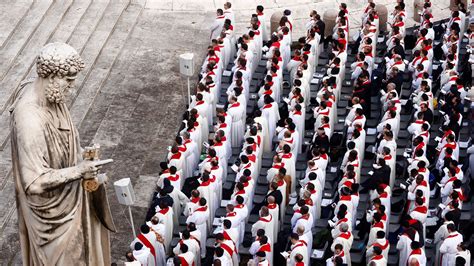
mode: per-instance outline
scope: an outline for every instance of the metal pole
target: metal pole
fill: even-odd
[[[188,105],[189,107],[191,103],[190,92],[190,78],[188,75],[187,80],[188,89],[187,87],[188,91]]]
[[[136,234],[134,224],[132,213],[130,205],[129,204],[128,209],[131,222],[132,230],[134,237],[135,238],[136,238]]]

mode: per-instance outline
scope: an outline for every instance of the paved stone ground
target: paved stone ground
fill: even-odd
[[[67,0],[63,1],[41,0],[2,0],[0,4],[0,66],[0,248],[0,265],[21,265],[17,228],[17,218],[12,177],[10,173],[10,150],[8,136],[8,116],[5,110],[12,92],[21,80],[33,74],[31,67],[35,56],[40,47],[49,41],[65,41],[74,46],[86,61],[87,67],[78,80],[77,90],[71,103],[71,113],[81,135],[83,146],[98,142],[103,148],[103,158],[113,158],[115,163],[106,169],[112,181],[127,177],[132,178],[138,200],[133,209],[135,227],[143,221],[159,168],[158,164],[165,156],[166,147],[171,144],[183,111],[186,100],[186,82],[179,74],[177,61],[179,53],[194,52],[199,66],[208,42],[208,28],[214,17],[214,10],[223,5],[223,0]],[[244,31],[249,18],[257,4],[265,5],[268,21],[273,12],[287,8],[292,9],[295,22],[295,36],[299,36],[310,9],[315,9],[322,13],[329,8],[336,8],[340,0],[264,0],[234,0],[237,33]],[[111,234],[112,256],[114,261],[121,261],[132,237],[127,209],[120,205],[115,198],[113,188],[108,186],[109,198],[118,232]],[[361,0],[347,0],[353,19],[352,28],[357,27],[363,5]],[[447,16],[447,0],[435,0],[434,5],[435,17]],[[391,10],[395,1],[379,0]],[[410,5],[407,10],[410,17],[413,12]]]

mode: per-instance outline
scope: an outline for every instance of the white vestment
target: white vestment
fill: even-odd
[[[451,232],[446,238],[441,245],[439,250],[441,254],[440,262],[441,260],[441,266],[450,266],[455,265],[455,260],[457,251],[457,247],[459,243],[463,242],[463,237],[460,233],[456,232]]]
[[[172,208],[168,207],[165,209],[161,209],[158,207],[156,207],[156,212],[155,216],[157,217],[159,221],[163,221],[162,223],[166,225],[165,232],[163,236],[164,242],[165,251],[168,253],[170,250],[170,245],[173,235],[173,224],[174,226],[173,219],[173,212]]]
[[[245,132],[245,123],[244,119],[246,112],[246,107],[241,104],[238,102],[229,106],[227,113],[232,117],[231,136],[232,147],[240,147],[242,143],[244,134]]]
[[[276,124],[280,119],[279,111],[276,103],[274,101],[273,103],[264,105],[264,106],[262,110],[262,114],[266,119],[268,122],[268,130],[270,141],[270,143],[275,135]]]
[[[275,222],[272,216],[273,215],[268,214],[270,215],[264,217],[260,217],[258,221],[253,224],[252,226],[251,233],[252,231],[252,236],[255,237],[258,230],[261,229],[265,230],[265,233],[269,240],[269,243],[274,243],[276,236],[274,236],[274,222]]]
[[[186,222],[187,224],[192,223],[196,224],[196,229],[201,233],[200,240],[199,240],[201,247],[201,257],[204,257],[206,253],[206,249],[207,229],[208,231],[207,225],[209,218],[209,208],[206,206],[202,206],[198,208],[187,218]]]

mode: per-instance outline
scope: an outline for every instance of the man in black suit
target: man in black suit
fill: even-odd
[[[324,128],[320,127],[319,127],[313,139],[312,148],[321,148],[325,150],[326,152],[329,151],[330,146],[330,142],[329,138],[325,133],[325,132]]]
[[[420,106],[420,112],[423,113],[423,120],[431,125],[433,122],[433,113],[430,108],[428,108],[427,104],[423,103],[421,103]]]
[[[371,104],[371,83],[368,72],[364,72],[359,75],[359,76],[353,90],[352,94],[352,98],[357,97],[360,99],[360,103],[364,109],[362,110],[366,110],[366,116],[368,117],[370,116]]]
[[[387,166],[385,161],[383,158],[379,158],[375,167],[374,165],[373,173],[371,177],[360,185],[364,188],[362,191],[367,192],[365,191],[376,189],[380,184],[384,184],[388,185],[390,180],[390,176],[391,170],[389,166]]]
[[[320,15],[318,14],[315,15],[316,22],[315,22],[319,29],[320,37],[321,35],[320,43],[323,43],[325,38],[325,22],[322,21]]]
[[[156,207],[160,205],[163,201],[164,202],[168,205],[166,206],[172,207],[174,203],[174,201],[172,197],[168,194],[169,190],[169,185],[166,189],[159,187],[158,186],[155,193],[154,193],[151,205],[147,213],[146,218],[147,221],[151,219],[156,213]],[[170,181],[166,179],[163,181],[167,181],[169,182]]]
[[[396,38],[395,37],[394,42],[395,44],[393,48],[388,52],[387,56],[390,58],[395,54],[396,54],[400,55],[402,59],[405,59],[405,52],[404,48],[401,44],[400,39]]]
[[[257,204],[255,204],[251,212],[253,214],[258,213],[262,206],[266,206],[268,203],[268,198],[271,196],[273,196],[275,200],[275,203],[277,203],[281,209],[282,199],[283,201],[283,196],[280,190],[278,190],[278,185],[275,181],[270,184],[270,188],[267,194],[261,203]],[[283,168],[279,169],[282,170],[286,170]]]

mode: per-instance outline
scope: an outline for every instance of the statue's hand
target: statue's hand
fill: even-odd
[[[85,177],[94,177],[99,169],[102,167],[100,166],[110,163],[114,161],[112,159],[108,159],[106,160],[100,160],[96,161],[84,160],[80,162],[77,166],[80,173]],[[86,174],[89,173],[91,174]]]

